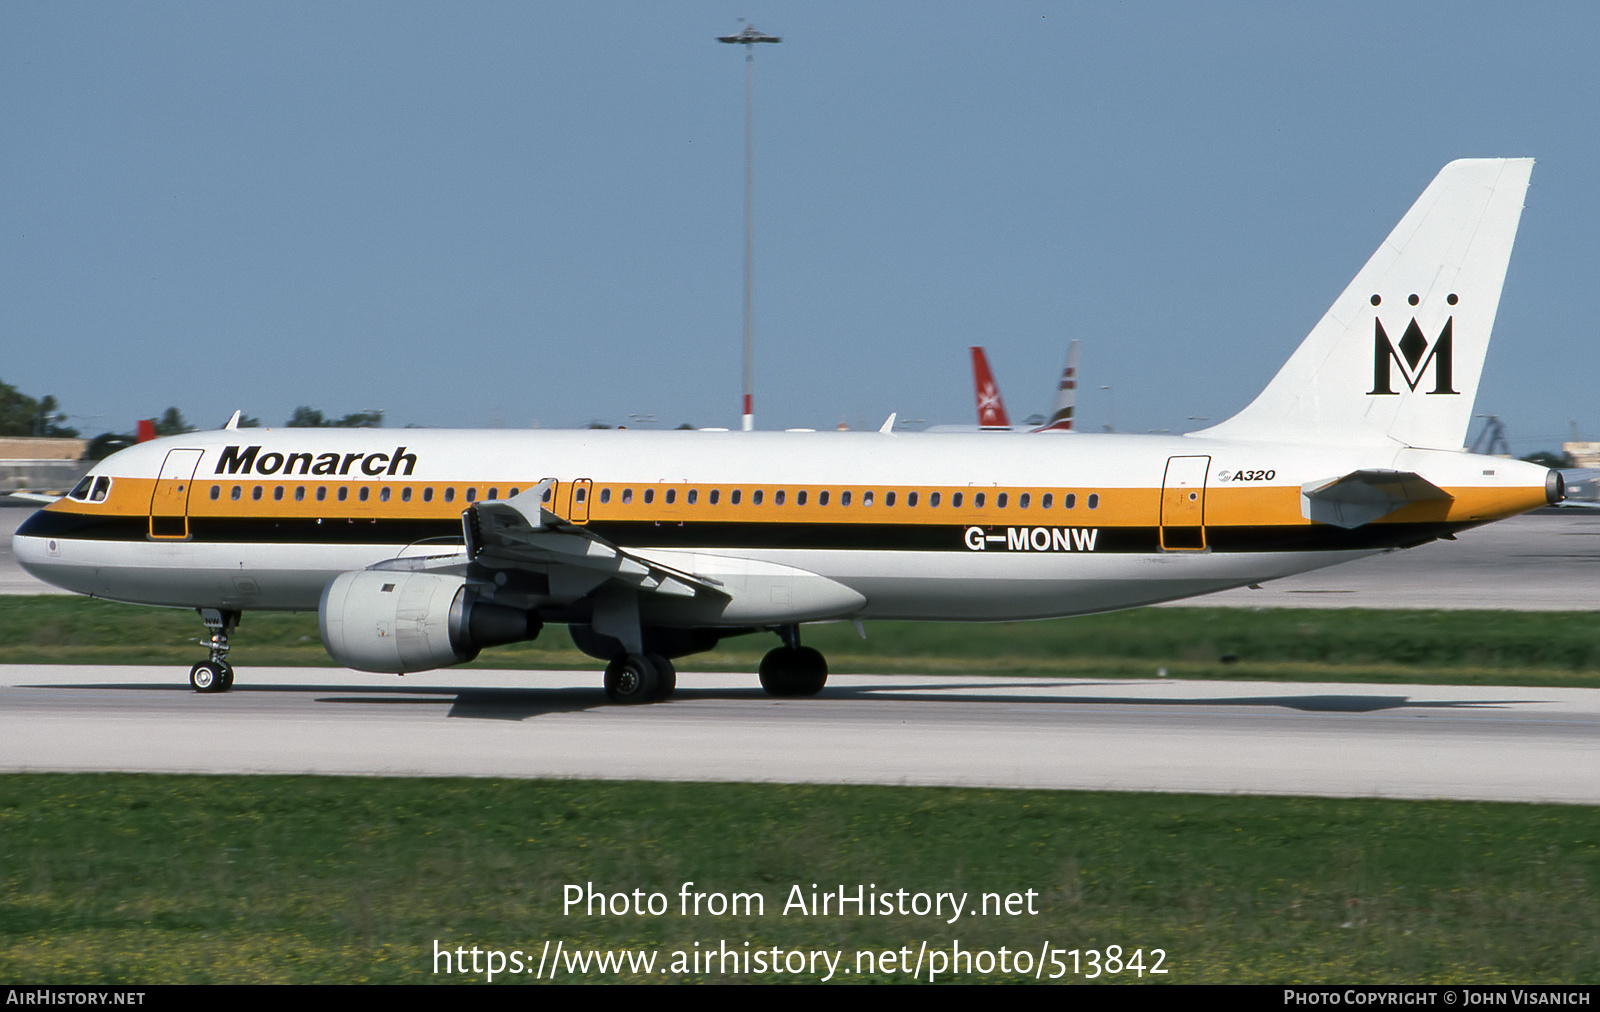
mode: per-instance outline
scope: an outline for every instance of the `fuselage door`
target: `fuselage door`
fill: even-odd
[[[568,516],[571,522],[575,524],[587,524],[589,517],[590,501],[592,481],[588,479],[578,479],[569,483],[570,497]]]
[[[201,449],[176,449],[168,452],[162,466],[151,501],[149,523],[149,536],[156,539],[183,539],[188,537],[187,509],[193,477],[203,453]]]
[[[1170,551],[1192,551],[1206,549],[1204,522],[1205,486],[1211,457],[1207,456],[1175,456],[1168,459],[1163,484],[1160,521],[1162,549]]]

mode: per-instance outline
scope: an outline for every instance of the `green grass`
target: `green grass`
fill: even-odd
[[[1123,947],[1166,950],[1167,982],[1580,982],[1600,975],[1600,809],[1530,805],[853,787],[430,779],[16,775],[0,777],[0,979],[19,982],[407,982],[431,980],[432,944],[539,952],[543,944],[692,951],[694,944],[845,950],[849,966],[857,950],[960,944],[968,950]],[[931,916],[805,917],[781,912],[791,887],[873,884],[880,890],[1036,893],[1037,915],[965,917],[952,926]],[[562,915],[563,885],[592,883],[605,892],[662,892],[674,904],[666,917]],[[766,916],[678,916],[677,895],[686,880],[707,891],[763,893]],[[687,973],[648,978],[728,980],[722,974]]]
[[[904,672],[1149,678],[1164,668],[1170,677],[1419,683],[1600,686],[1600,614],[1585,612],[1407,611],[1196,608],[1155,608],[1046,622],[991,624],[871,622],[864,642],[847,623],[805,627],[805,641],[825,651],[834,672]],[[204,655],[198,644],[204,629],[193,612],[122,605],[79,597],[0,597],[0,650],[10,663],[156,663],[186,666]],[[314,615],[251,612],[242,621],[231,658],[236,665],[327,665]],[[551,626],[537,641],[490,649],[474,665],[482,667],[599,668],[574,648],[564,629]],[[684,670],[751,670],[776,638],[762,634],[729,639],[715,651],[681,660]]]

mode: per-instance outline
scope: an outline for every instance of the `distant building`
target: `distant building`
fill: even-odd
[[[91,464],[81,459],[88,448],[88,440],[72,438],[0,437],[0,494],[21,490],[58,491],[69,489]]]
[[[1572,458],[1575,468],[1600,468],[1600,442],[1590,441],[1575,441],[1562,444],[1562,450]]]

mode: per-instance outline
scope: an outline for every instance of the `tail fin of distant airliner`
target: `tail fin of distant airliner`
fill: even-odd
[[[1036,431],[1073,431],[1074,423],[1077,381],[1077,366],[1080,341],[1074,340],[1070,342],[1066,362],[1059,382],[1057,395],[1051,417],[1047,423]]]
[[[1010,429],[1010,423],[997,385],[992,375],[983,347],[971,347],[971,352],[978,420],[980,429]]]
[[[1423,448],[1462,449],[1533,162],[1525,159],[1462,159],[1446,165],[1265,389],[1252,403],[1231,419],[1203,431],[1204,436],[1227,439],[1335,443],[1394,443]]]

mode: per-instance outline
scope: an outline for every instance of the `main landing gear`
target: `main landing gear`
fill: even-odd
[[[611,660],[605,671],[605,691],[612,702],[626,704],[657,702],[670,697],[676,686],[676,670],[671,661],[660,655],[628,654]]]
[[[608,698],[616,704],[637,704],[657,702],[670,698],[676,687],[676,669],[666,655],[683,656],[711,648],[719,638],[747,630],[647,630],[641,625],[636,594],[630,588],[607,588],[595,597],[589,625],[573,625],[573,641],[590,656],[610,657],[603,680]],[[828,671],[825,659],[818,650],[800,645],[798,624],[772,628],[784,644],[766,654],[759,665],[759,678],[765,691],[775,697],[803,697],[817,694],[825,687]]]
[[[241,616],[241,612],[202,608],[198,610],[210,634],[209,640],[210,656],[208,660],[195,664],[190,671],[190,684],[198,692],[206,693],[225,692],[232,688],[235,673],[226,660],[230,647],[229,636],[236,629]]]
[[[771,650],[763,657],[758,671],[761,684],[768,694],[778,697],[799,697],[816,695],[825,685],[829,671],[824,656],[816,649],[799,645],[798,627],[790,625],[776,630],[786,645]]]

